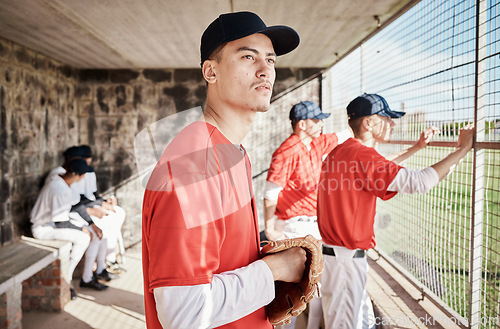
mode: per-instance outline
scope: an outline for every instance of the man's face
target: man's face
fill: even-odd
[[[311,138],[316,138],[320,136],[324,125],[323,120],[319,119],[306,119],[305,121],[304,119],[305,125],[305,127],[304,132]]]
[[[252,35],[227,43],[222,50],[220,61],[216,64],[216,70],[217,94],[221,101],[229,105],[235,109],[251,110],[257,112],[265,112],[269,109],[273,86],[275,79],[275,63],[276,57],[271,40],[267,36],[257,33]]]
[[[370,117],[371,121],[372,133],[374,139],[379,143],[384,142],[388,142],[393,131],[393,127],[395,126],[395,122],[389,117],[382,116],[378,115],[374,115]]]

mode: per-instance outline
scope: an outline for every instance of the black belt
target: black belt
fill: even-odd
[[[298,222],[317,222],[317,218],[311,218],[307,216],[302,216],[297,219]]]
[[[328,246],[323,245],[322,248],[322,250],[323,254],[327,255],[336,256],[333,248]],[[355,255],[354,253],[353,258],[364,258],[366,254],[366,251],[364,250],[358,249],[355,251]]]

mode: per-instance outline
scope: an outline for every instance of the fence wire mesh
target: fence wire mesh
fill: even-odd
[[[330,129],[335,131],[346,126],[345,105],[361,92],[378,93],[385,97],[393,110],[407,111],[407,115],[398,121],[390,144],[380,147],[379,152],[387,155],[398,152],[417,141],[422,130],[428,126],[436,126],[442,131],[433,144],[407,161],[406,167],[420,169],[434,164],[451,152],[460,127],[468,123],[477,123],[477,152],[471,152],[450,175],[429,193],[422,195],[399,195],[387,202],[379,202],[377,206],[376,230],[377,248],[405,269],[452,313],[466,325],[473,328],[490,328],[499,326],[500,303],[499,290],[500,266],[499,198],[500,194],[499,145],[500,120],[499,27],[499,4],[495,1],[444,1],[430,0],[421,2],[323,74],[322,106],[336,114]]]
[[[258,200],[262,199],[261,193],[272,153],[291,132],[288,119],[288,111],[293,104],[303,100],[319,101],[324,111],[333,113],[330,119],[325,120],[325,132],[342,131],[348,127],[345,109],[348,102],[363,92],[383,94],[393,110],[408,112],[403,118],[398,120],[391,142],[380,147],[379,152],[386,155],[398,152],[416,142],[424,128],[433,125],[442,131],[428,147],[409,159],[404,165],[414,169],[422,169],[435,163],[451,152],[457,140],[459,128],[468,123],[475,123],[477,128],[476,146],[450,175],[427,194],[419,195],[398,195],[390,201],[378,202],[375,228],[378,250],[407,271],[410,277],[464,325],[471,328],[500,328],[500,222],[499,213],[500,191],[500,5],[497,0],[423,0],[318,77],[274,102],[270,111],[260,116],[246,142],[254,164],[254,183]]]

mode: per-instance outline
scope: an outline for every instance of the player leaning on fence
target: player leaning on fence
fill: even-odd
[[[324,161],[318,191],[318,224],[323,241],[324,269],[322,280],[323,311],[327,329],[350,328],[374,328],[372,306],[365,289],[367,264],[365,251],[375,246],[374,223],[376,199],[388,200],[398,193],[426,193],[448,174],[453,167],[463,159],[472,146],[474,129],[469,126],[460,130],[457,148],[445,158],[430,167],[420,170],[411,170],[398,165],[428,144],[436,129],[432,127],[425,130],[416,144],[408,149],[389,158],[385,158],[375,151],[376,144],[388,142],[395,122],[391,119],[402,117],[405,113],[391,110],[383,97],[375,94],[364,94],[351,101],[347,108],[350,126],[354,134],[354,138],[349,139],[332,151]]]

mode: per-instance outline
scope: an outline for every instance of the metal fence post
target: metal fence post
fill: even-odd
[[[470,281],[469,314],[470,318],[469,323],[469,328],[480,328],[481,324],[481,299],[482,273],[483,231],[485,180],[485,150],[475,147],[473,153],[474,157],[473,164],[473,188],[472,195],[473,215],[471,223]],[[485,66],[486,48],[486,44],[487,0],[477,0],[476,5],[476,43],[475,82],[474,122],[476,129],[476,142],[485,142],[485,92],[486,70]]]

